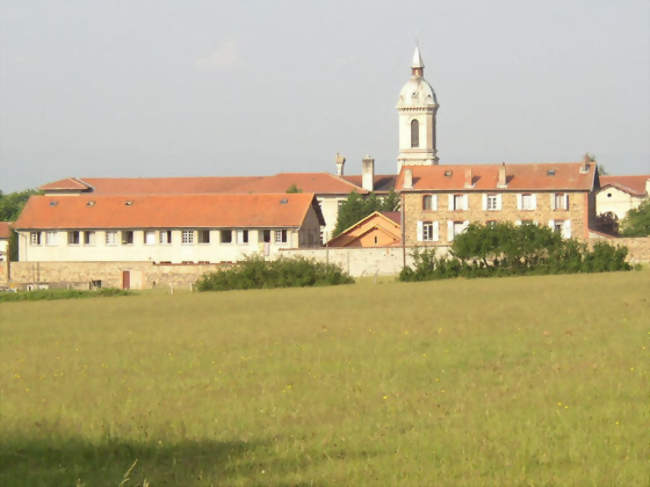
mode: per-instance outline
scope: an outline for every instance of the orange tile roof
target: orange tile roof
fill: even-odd
[[[401,240],[400,230],[401,226],[400,212],[383,212],[375,211],[358,221],[330,240],[327,245],[331,247],[345,247],[351,245],[353,241],[357,241],[364,235],[375,230],[379,230],[392,236],[395,242],[393,245],[397,245]]]
[[[83,194],[77,197],[31,196],[14,227],[20,229],[145,228],[189,228],[203,227],[207,228],[252,227],[301,227],[310,207],[314,208],[323,225],[322,215],[313,193],[294,194],[208,194],[174,195],[112,195],[108,196]]]
[[[8,239],[10,236],[10,230],[12,226],[13,222],[4,222],[0,221],[0,239]]]
[[[328,173],[280,173],[272,176],[226,177],[185,177],[163,178],[85,178],[81,179],[69,178],[43,185],[39,188],[44,191],[84,191],[90,188],[94,194],[167,194],[212,193],[283,193],[294,184],[304,193],[315,193],[320,195],[331,194],[348,194],[354,191],[361,193],[367,193],[359,185]]]
[[[389,211],[385,211],[383,212],[379,212],[399,225],[401,225],[401,214],[399,211],[395,211],[387,212]]]
[[[547,190],[572,190],[589,191],[593,190],[596,171],[596,165],[591,163],[586,173],[580,173],[580,166],[584,163],[547,163],[505,164],[507,185],[505,189],[497,188],[499,168],[501,164],[444,165],[424,166],[404,166],[398,176],[396,189],[403,190],[404,173],[406,169],[412,170],[413,178],[413,191],[524,191]],[[471,169],[472,181],[472,188],[465,188],[466,174],[467,169]]]
[[[599,176],[601,189],[607,186],[612,186],[617,188],[632,195],[641,197],[645,196],[649,196],[646,190],[646,181],[650,179],[650,174],[646,175],[622,176]]]
[[[251,182],[243,184],[237,187],[238,192],[246,193],[285,192],[290,187],[295,184],[303,192],[319,194],[348,194],[354,191],[364,194],[368,192],[360,187],[343,179],[343,178],[327,173],[280,173],[273,176],[263,177]]]
[[[258,176],[252,177],[182,177],[160,178],[86,178],[82,180],[92,186],[94,194],[171,194],[194,193],[222,193],[235,191],[238,186],[262,178]]]
[[[39,189],[43,191],[85,191],[90,189],[89,185],[80,180],[76,178],[66,178],[57,181],[40,186]]]

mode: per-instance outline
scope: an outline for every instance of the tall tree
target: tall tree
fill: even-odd
[[[37,193],[37,190],[29,189],[19,192],[15,192],[7,194],[3,194],[0,191],[0,221],[15,221],[18,217],[28,198],[32,195]]]

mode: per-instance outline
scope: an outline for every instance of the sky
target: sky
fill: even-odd
[[[370,153],[376,160],[376,173],[395,173],[397,152],[397,96],[410,74],[410,62],[416,41],[420,45],[427,78],[438,97],[438,150],[441,164],[512,162],[576,162],[588,151],[612,174],[650,174],[649,49],[650,2],[646,0],[581,0],[335,1],[116,0],[3,0],[0,4],[0,189],[5,193],[33,187],[66,177],[144,177],[262,175],[280,172],[334,172],[337,151],[347,157],[346,174],[360,173],[362,156]]]

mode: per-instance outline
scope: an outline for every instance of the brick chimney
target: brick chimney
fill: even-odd
[[[593,160],[593,159],[587,152],[584,157],[582,162],[580,166],[579,173],[584,174],[588,173],[590,168],[590,164]]]
[[[464,187],[466,188],[470,188],[473,186],[472,181],[472,169],[468,167],[465,171],[465,180]]]
[[[336,160],[337,176],[342,176],[344,175],[344,171],[345,157],[341,155],[337,152],[336,156]]]
[[[404,174],[403,189],[413,189],[413,174],[411,169],[408,168],[404,170]]]
[[[503,162],[498,171],[498,178],[497,187],[500,188],[506,188],[507,186],[506,171],[506,167],[505,162]]]
[[[362,188],[370,192],[374,191],[374,159],[370,155],[366,155],[362,161]]]

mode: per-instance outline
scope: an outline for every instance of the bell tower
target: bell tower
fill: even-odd
[[[399,172],[404,165],[437,165],[439,161],[436,145],[436,115],[439,106],[433,89],[423,76],[424,67],[419,48],[415,47],[411,68],[412,73],[411,77],[401,89],[397,106],[399,127],[399,154],[397,160],[397,171]]]

